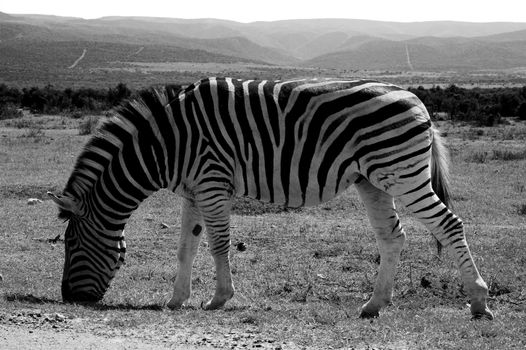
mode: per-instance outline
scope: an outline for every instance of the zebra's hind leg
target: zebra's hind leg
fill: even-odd
[[[426,226],[443,246],[450,250],[454,258],[460,271],[462,280],[466,291],[471,300],[471,311],[473,318],[482,318],[493,319],[493,315],[487,306],[486,301],[488,293],[488,289],[486,284],[480,275],[471,254],[466,240],[462,221],[447,208],[434,192],[429,181],[429,177],[424,176],[424,172],[418,179],[414,179],[413,185],[411,190],[408,191],[406,186],[404,193],[397,195],[406,208],[416,216],[418,220]]]
[[[192,267],[194,259],[197,253],[204,226],[200,212],[193,200],[183,199],[181,223],[181,233],[177,255],[178,261],[178,268],[174,288],[174,292],[172,297],[167,306],[173,309],[180,308],[185,301],[190,297],[191,291],[191,285]]]
[[[364,178],[355,183],[359,193],[366,207],[370,222],[375,232],[380,256],[380,264],[377,279],[374,288],[373,295],[369,301],[362,306],[360,317],[363,318],[379,317],[379,310],[390,303],[392,298],[392,291],[397,267],[405,240],[405,234],[400,224],[395,208],[392,196],[375,187]]]

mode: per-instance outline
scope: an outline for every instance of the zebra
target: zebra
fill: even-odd
[[[380,309],[391,302],[394,279],[405,237],[394,203],[396,197],[427,228],[441,245],[449,248],[458,266],[464,286],[471,300],[472,317],[492,319],[493,315],[486,303],[488,288],[477,269],[466,241],[462,221],[449,209],[448,160],[446,149],[423,104],[415,95],[395,85],[371,80],[321,79],[300,79],[287,81],[245,80],[230,78],[206,78],[179,90],[171,88],[151,89],[118,108],[85,145],[61,194],[48,193],[59,208],[59,217],[69,221],[65,234],[65,260],[62,283],[62,297],[65,302],[97,302],[101,300],[116,272],[123,264],[126,251],[124,227],[128,218],[144,199],[162,187],[182,196],[181,231],[177,253],[177,269],[173,295],[166,306],[173,309],[180,308],[190,298],[192,266],[202,235],[206,234],[216,270],[216,286],[214,296],[201,306],[207,310],[221,308],[234,294],[229,258],[230,240],[230,216],[233,197],[242,196],[290,207],[313,206],[332,199],[354,184],[364,204],[375,235],[381,259],[372,297],[361,308],[360,318],[378,317]]]

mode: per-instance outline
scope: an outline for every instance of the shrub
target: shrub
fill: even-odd
[[[465,159],[466,162],[477,163],[487,163],[485,162],[489,159],[488,155],[488,152],[482,151],[474,151],[467,155],[467,156]]]
[[[44,133],[42,129],[36,126],[33,126],[28,128],[27,132],[20,136],[24,137],[40,139],[44,136]]]
[[[513,188],[516,192],[521,193],[525,192],[526,190],[526,186],[524,184],[520,183],[515,183],[513,186]]]
[[[509,150],[493,150],[493,158],[491,159],[498,160],[502,160],[506,161],[513,160],[521,160],[526,159],[526,150],[517,151]]]
[[[84,117],[84,114],[80,111],[77,110],[77,111],[72,112],[69,116],[70,118],[75,119],[80,119]]]
[[[92,134],[95,130],[98,124],[98,120],[99,118],[95,116],[87,116],[82,119],[78,127],[79,135],[87,135]]]
[[[517,111],[517,114],[520,120],[526,120],[526,102],[523,102],[519,107]]]
[[[427,107],[428,111],[432,114],[442,114],[449,115],[452,121],[471,121],[483,126],[494,126],[499,124],[503,121],[502,117],[512,117],[517,116],[526,121],[526,97],[525,88],[476,88],[470,89],[462,88],[452,85],[447,88],[434,87],[428,90],[421,87],[415,89],[410,87],[409,90],[417,95]]]
[[[501,115],[497,113],[498,114],[483,114],[478,117],[478,124],[481,126],[491,127],[502,123],[502,119]],[[476,118],[471,118],[474,119]]]
[[[495,149],[490,152],[477,150],[470,153],[466,156],[465,161],[475,163],[485,163],[490,160],[513,161],[526,159],[526,150],[515,150],[499,149]]]
[[[0,120],[9,119],[22,118],[23,114],[21,110],[17,105],[11,103],[7,103],[5,104],[0,104]]]
[[[31,128],[35,127],[35,123],[28,119],[21,119],[23,118],[15,120],[14,120],[12,124],[11,125],[16,128],[18,129]]]
[[[517,211],[519,215],[524,216],[526,215],[526,204],[522,203],[524,204],[517,205]]]

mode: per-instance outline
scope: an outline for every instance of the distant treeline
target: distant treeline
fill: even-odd
[[[74,89],[68,88],[61,90],[49,85],[42,88],[35,87],[19,89],[0,84],[0,111],[13,108],[13,107],[29,109],[31,112],[41,114],[56,114],[77,111],[82,111],[95,113],[104,111],[112,108],[131,96],[132,92],[125,84],[121,83],[115,87],[107,89],[96,89],[88,88]]]
[[[518,117],[526,121],[526,86],[519,88],[463,88],[452,85],[446,88],[442,88],[438,86],[427,89],[422,87],[408,89],[423,101],[433,118],[450,119],[454,121],[470,121],[485,125],[493,125],[499,122],[502,117]],[[99,113],[110,109],[120,104],[125,100],[137,96],[141,91],[133,91],[121,82],[116,87],[105,89],[95,89],[89,88],[73,89],[69,88],[61,90],[49,85],[42,88],[36,87],[19,89],[0,84],[0,119],[9,118],[12,113],[23,108],[28,109],[35,113],[55,114],[79,111],[89,113]]]
[[[498,88],[474,88],[468,89],[459,87],[454,84],[446,88],[442,88],[438,86],[427,89],[422,87],[414,88],[409,88],[409,90],[417,95],[423,102],[431,115],[435,118],[441,118],[450,119],[454,121],[470,121],[489,126],[499,123],[502,117],[518,117],[523,120],[526,120],[526,86],[519,88],[504,87]]]

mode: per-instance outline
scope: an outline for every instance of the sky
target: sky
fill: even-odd
[[[66,0],[3,0],[0,4],[0,12],[12,14],[41,14],[78,17],[89,19],[111,16],[138,16],[184,18],[215,18],[232,20],[240,22],[269,21],[288,19],[333,18],[346,18],[404,22],[442,20],[477,22],[526,22],[526,8],[524,0],[364,0],[308,0],[298,1],[276,0],[171,0],[167,1],[155,0],[136,1],[132,0],[86,0],[82,1]]]

